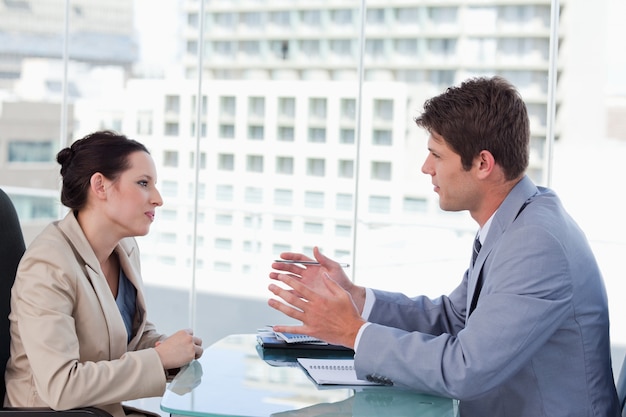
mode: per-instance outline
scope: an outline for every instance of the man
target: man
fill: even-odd
[[[411,298],[401,294],[368,289],[352,284],[338,264],[314,249],[314,256],[320,267],[274,262],[269,276],[291,288],[270,284],[270,291],[287,303],[271,298],[268,305],[303,323],[299,326],[273,326],[276,331],[303,333],[355,349],[355,364],[358,377],[406,387],[422,392],[459,399],[461,417],[556,416],[619,416],[611,366],[607,299],[601,274],[583,232],[567,214],[553,191],[535,186],[525,174],[529,157],[529,121],[525,105],[515,88],[500,77],[471,79],[427,101],[415,123],[429,132],[428,155],[421,171],[431,176],[443,211],[467,210],[480,227],[471,262],[460,284],[451,294],[433,300],[423,296]],[[311,260],[302,254],[284,253],[282,258],[292,260]]]

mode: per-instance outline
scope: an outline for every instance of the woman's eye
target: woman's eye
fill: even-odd
[[[146,181],[139,181],[138,184],[143,187],[147,187],[148,186],[148,182]]]

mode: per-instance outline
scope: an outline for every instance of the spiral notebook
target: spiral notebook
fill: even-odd
[[[354,367],[354,360],[350,359],[331,359],[309,358],[297,358],[298,362],[313,380],[320,385],[383,385],[381,383],[358,379]]]

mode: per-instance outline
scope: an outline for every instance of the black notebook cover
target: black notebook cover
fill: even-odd
[[[258,343],[265,349],[283,349],[306,350],[327,350],[349,352],[354,353],[353,350],[344,346],[325,343],[309,342],[288,343],[283,340],[278,338],[275,336],[267,334],[257,335]]]

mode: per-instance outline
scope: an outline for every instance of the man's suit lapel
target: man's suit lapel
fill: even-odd
[[[470,308],[480,275],[483,274],[482,280],[486,278],[483,273],[483,268],[485,261],[494,247],[496,247],[500,239],[506,230],[513,222],[521,211],[534,195],[538,194],[538,189],[528,177],[524,176],[516,186],[511,191],[497,210],[495,215],[489,228],[488,235],[484,237],[482,247],[475,262],[474,267],[470,263],[467,297],[467,306],[468,318],[471,313]]]

